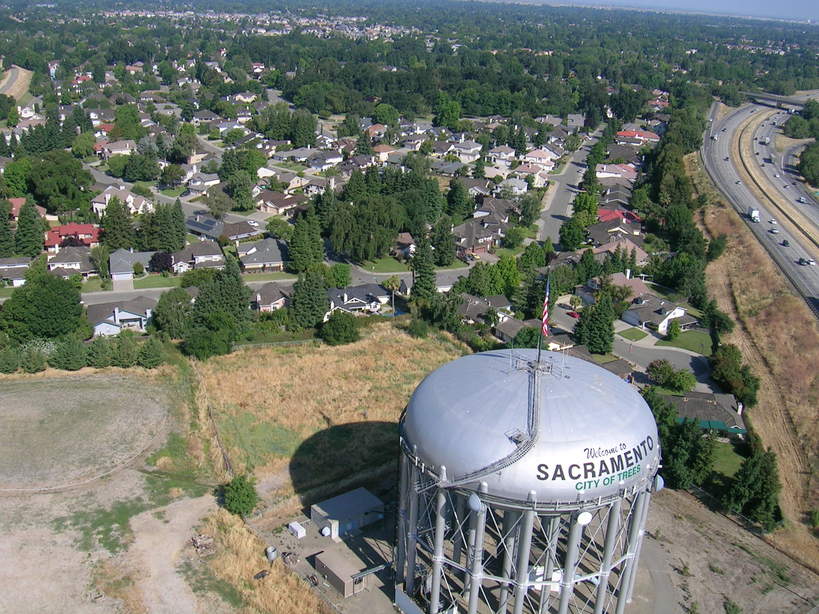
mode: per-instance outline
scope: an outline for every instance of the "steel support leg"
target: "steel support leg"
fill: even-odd
[[[436,513],[435,518],[435,529],[432,562],[432,572],[429,614],[438,614],[440,605],[440,594],[442,573],[445,525],[446,490],[442,488],[438,488],[435,509]]]
[[[546,559],[544,573],[544,581],[550,583],[554,571],[556,559],[556,552],[560,529],[560,516],[554,516],[549,519],[549,523],[547,531],[548,547],[546,553]],[[542,587],[541,591],[539,609],[539,614],[545,614],[548,610],[551,599],[551,584],[547,586]]]
[[[516,584],[515,589],[515,601],[513,610],[514,614],[522,614],[526,596],[528,591],[529,583],[529,560],[530,556],[533,526],[536,513],[533,508],[524,512],[520,528],[518,532],[518,554],[515,575]],[[530,502],[534,504],[534,491],[530,495]]]
[[[616,539],[620,524],[621,504],[621,499],[616,499],[609,508],[603,556],[601,563],[601,570],[596,595],[594,614],[603,614],[607,598],[609,578],[614,551],[616,544]]]
[[[567,546],[563,575],[561,582],[561,592],[558,610],[558,614],[567,614],[569,603],[574,591],[574,584],[580,541],[582,537],[583,527],[578,521],[579,513],[572,514],[570,531]]]
[[[406,557],[407,563],[406,580],[405,585],[407,594],[412,596],[414,592],[416,573],[417,539],[418,499],[419,495],[417,491],[418,469],[416,465],[412,464],[409,469],[407,494],[408,498],[408,513],[407,552]]]
[[[408,466],[409,462],[405,454],[402,453],[400,458],[399,497],[399,506],[397,524],[397,536],[395,570],[395,580],[396,584],[403,583],[405,578],[406,552],[406,538],[408,533],[407,512],[408,486]]]
[[[645,531],[645,524],[647,519],[649,503],[650,503],[651,493],[646,490],[641,507],[641,511],[637,541],[632,567],[632,571],[630,576],[626,594],[626,603],[631,603],[633,590],[636,579],[637,571],[643,538]]]
[[[477,614],[478,603],[482,586],[483,572],[483,554],[487,508],[485,504],[481,503],[480,509],[474,513],[476,518],[475,527],[475,536],[473,541],[471,559],[469,600],[467,614]],[[485,490],[484,483],[481,490]]]
[[[500,588],[498,614],[503,614],[507,611],[507,607],[509,599],[509,586],[516,543],[516,533],[514,530],[515,525],[519,520],[521,515],[519,511],[507,510],[504,513],[502,527],[504,538],[503,542],[504,546],[504,556],[502,566],[502,577],[504,581]]]
[[[633,508],[631,522],[629,528],[626,558],[624,562],[624,568],[620,579],[617,606],[615,614],[623,614],[628,598],[627,592],[631,576],[635,569],[636,559],[636,548],[641,521],[642,512],[647,493],[648,492],[644,491],[638,495]]]

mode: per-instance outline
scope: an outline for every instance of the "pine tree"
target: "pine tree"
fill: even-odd
[[[435,265],[441,267],[450,265],[454,261],[455,255],[455,240],[451,230],[452,224],[449,216],[442,216],[435,225],[432,231],[431,242],[434,249]]]
[[[0,201],[0,257],[4,258],[13,256],[15,251],[15,246],[14,235],[11,228],[10,218],[11,204],[4,199]],[[0,141],[5,141],[1,137]]]
[[[102,337],[98,337],[91,342],[88,347],[88,351],[86,359],[88,367],[103,368],[110,366],[112,362],[112,351],[111,342],[108,338]]]
[[[744,514],[751,519],[762,524],[765,529],[770,530],[776,522],[778,504],[777,500],[781,485],[779,479],[775,453],[771,451],[764,451],[757,449],[751,456],[744,461],[735,475],[731,486],[726,497],[726,505],[732,511]]]
[[[152,336],[145,342],[141,345],[137,358],[137,364],[142,367],[148,369],[153,369],[160,365],[164,362],[164,351],[162,343],[155,337]]]
[[[429,300],[436,294],[437,288],[432,249],[428,241],[422,239],[419,244],[411,262],[413,273],[413,283],[411,294],[413,300]]]
[[[173,243],[168,251],[170,252],[182,250],[186,243],[187,231],[185,223],[185,215],[182,208],[180,199],[177,197],[171,209],[171,223],[173,230]]]
[[[446,210],[449,215],[457,219],[464,219],[472,215],[474,211],[475,204],[473,199],[470,195],[462,181],[458,179],[452,179],[449,185],[449,191],[447,195],[447,206]]]
[[[37,257],[43,250],[44,241],[43,222],[39,215],[35,206],[32,202],[27,201],[21,208],[18,217],[15,235],[15,250],[17,254],[22,256]]]
[[[314,214],[311,212],[302,216],[296,221],[289,247],[289,253],[291,268],[298,273],[302,273],[315,266],[322,263],[324,259],[324,250],[319,221]]]
[[[323,277],[320,272],[309,270],[299,278],[294,285],[292,304],[294,321],[300,326],[306,328],[316,326],[321,323],[329,307],[329,303]]]
[[[241,278],[241,272],[235,258],[228,257],[224,269],[216,273],[211,281],[202,285],[191,315],[191,321],[194,326],[204,326],[208,328],[227,328],[234,334],[238,334],[250,315],[249,307],[250,291]]]
[[[49,364],[54,368],[71,371],[76,371],[86,366],[87,356],[87,350],[85,344],[77,338],[69,338],[59,343],[52,354],[49,358]]]
[[[129,249],[135,247],[135,234],[134,229],[130,215],[125,204],[115,197],[110,199],[106,207],[101,223],[103,231],[103,240],[107,247],[112,251],[120,248]]]

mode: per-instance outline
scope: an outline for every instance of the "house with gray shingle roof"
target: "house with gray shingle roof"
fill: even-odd
[[[155,252],[151,251],[141,252],[137,252],[120,248],[110,254],[109,259],[109,271],[113,281],[128,280],[133,279],[133,271],[135,263],[140,263],[146,272],[151,259]]]
[[[238,243],[237,248],[237,252],[241,263],[244,269],[250,271],[259,271],[263,270],[274,271],[283,271],[286,258],[286,245],[282,242],[273,238],[266,238],[258,241]]]

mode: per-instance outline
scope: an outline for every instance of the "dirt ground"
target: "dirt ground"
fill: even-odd
[[[14,97],[19,102],[28,91],[33,73],[30,71],[16,66],[14,66],[5,72],[0,82],[0,90],[7,95]],[[6,90],[4,89],[7,82],[10,78],[12,71],[16,71],[17,75],[13,84]]]

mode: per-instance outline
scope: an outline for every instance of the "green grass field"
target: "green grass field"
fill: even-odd
[[[97,292],[103,290],[102,285],[102,280],[98,277],[91,277],[84,281],[82,287],[81,292]]]
[[[166,196],[174,198],[178,197],[186,190],[186,186],[179,186],[175,188],[169,188],[161,190],[160,193]]]
[[[634,327],[618,332],[617,334],[626,339],[632,341],[638,341],[648,336],[648,334],[644,331]]]
[[[732,477],[736,473],[743,462],[744,458],[735,451],[732,443],[715,442],[714,463],[713,467],[715,471],[728,477]]]
[[[246,282],[263,281],[294,279],[296,279],[297,276],[284,272],[266,272],[264,273],[247,273],[242,275],[243,280]]]
[[[662,340],[656,343],[657,346],[665,346],[681,348],[707,356],[711,356],[711,340],[709,334],[702,331],[685,331],[680,334],[678,338],[672,341]]]
[[[135,289],[144,289],[168,287],[175,287],[180,285],[181,281],[181,277],[164,277],[161,275],[149,275],[139,279],[135,279],[133,283]]]
[[[10,287],[0,287],[0,297],[6,297],[6,298],[11,296],[14,290],[14,288]]]
[[[369,261],[362,264],[360,267],[370,272],[379,273],[396,273],[410,271],[407,265],[398,261],[394,258],[388,256],[374,261]]]

